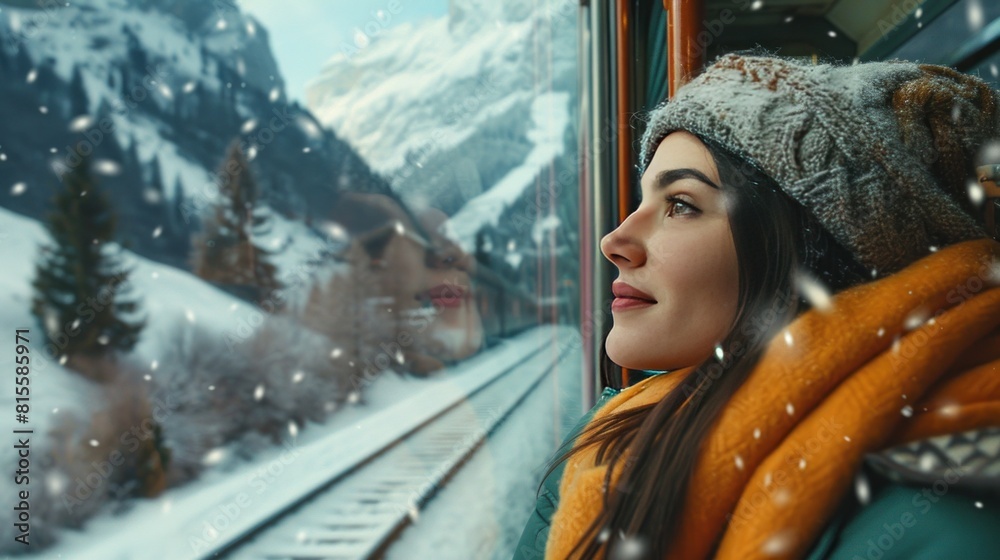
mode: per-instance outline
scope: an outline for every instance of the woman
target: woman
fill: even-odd
[[[847,66],[815,65],[775,58],[726,55],[651,114],[642,145],[642,201],[637,210],[601,242],[602,253],[619,268],[603,373],[609,387],[552,460],[514,558],[832,558],[993,557],[1000,545],[1000,327],[1000,244],[985,235],[980,213],[986,192],[968,180],[989,154],[989,139],[1000,136],[997,95],[979,80],[941,67],[897,62]],[[659,372],[619,391],[620,367]]]

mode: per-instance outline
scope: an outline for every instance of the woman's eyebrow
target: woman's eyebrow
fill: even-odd
[[[662,171],[656,175],[653,184],[653,193],[658,192],[663,190],[673,183],[679,180],[688,178],[697,180],[715,189],[721,189],[718,185],[710,179],[702,172],[692,168],[681,168]]]

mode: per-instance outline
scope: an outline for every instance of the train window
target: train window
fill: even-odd
[[[21,445],[4,445],[0,463],[16,477],[0,487],[5,511],[0,552],[60,557],[169,558],[509,558],[532,507],[543,465],[589,405],[582,358],[579,180],[578,1],[520,1],[268,0],[35,0],[0,2],[0,215],[6,334],[16,339],[0,360],[25,381],[6,411],[17,418]]]

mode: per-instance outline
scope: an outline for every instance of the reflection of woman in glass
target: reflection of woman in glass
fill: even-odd
[[[474,272],[474,260],[439,230],[447,216],[435,209],[426,209],[416,218],[398,201],[382,194],[345,193],[334,212],[333,219],[347,230],[370,258],[373,298],[380,303],[379,324],[365,326],[379,333],[378,338],[392,348],[399,348],[404,362],[403,368],[413,373],[428,373],[474,354],[481,348],[483,341],[482,322],[473,296],[471,276]]]
[[[514,558],[755,558],[984,558],[1000,550],[1000,461],[996,449],[1000,431],[1000,244],[985,235],[980,209],[986,195],[975,181],[975,166],[1000,161],[985,145],[1000,136],[1000,97],[980,80],[945,68],[898,62],[833,66],[773,58],[726,55],[650,115],[642,152],[641,204],[601,245],[602,252],[619,270],[612,307],[614,325],[606,340],[605,393],[553,462]],[[644,377],[622,390],[621,365]]]
[[[475,271],[475,260],[444,234],[441,230],[448,216],[435,208],[428,208],[420,213],[418,221],[429,237],[431,246],[427,252],[424,267],[420,276],[426,288],[417,292],[417,299],[435,310],[435,314],[429,336],[433,340],[434,354],[448,362],[463,359],[477,352],[483,343],[482,321],[473,295],[471,279]]]

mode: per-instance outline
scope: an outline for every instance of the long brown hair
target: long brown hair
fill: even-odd
[[[597,463],[608,463],[603,509],[572,550],[573,557],[579,549],[585,559],[597,557],[603,547],[612,552],[628,538],[640,540],[645,558],[664,558],[679,523],[700,445],[719,413],[749,375],[771,337],[810,304],[798,295],[795,278],[807,273],[833,292],[865,281],[867,271],[817,223],[814,217],[786,194],[751,162],[740,158],[706,138],[701,138],[716,162],[724,193],[730,200],[729,220],[737,254],[739,274],[738,312],[729,333],[720,344],[722,359],[716,354],[689,371],[679,385],[656,404],[612,414],[591,423],[577,439],[577,446],[553,459],[543,480],[567,458],[591,446],[597,446]],[[604,384],[620,389],[621,371],[602,348],[601,372]],[[611,475],[624,460],[618,485],[612,488]]]

